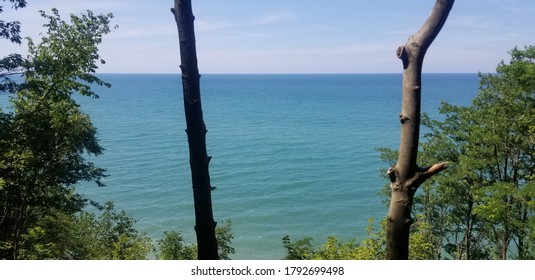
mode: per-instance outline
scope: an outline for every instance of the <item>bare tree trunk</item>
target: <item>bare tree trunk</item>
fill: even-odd
[[[207,154],[205,137],[207,132],[203,118],[200,91],[200,78],[197,61],[194,27],[194,17],[192,11],[191,0],[174,0],[175,7],[170,10],[174,13],[179,35],[183,92],[188,141],[189,147],[193,189],[195,213],[195,228],[197,237],[198,253],[198,259],[203,260],[214,260],[218,259],[217,244],[215,233],[216,224],[213,218],[211,195],[211,189],[209,171],[209,164],[210,158]]]
[[[470,260],[472,257],[471,251],[472,251],[471,245],[472,243],[472,239],[473,217],[473,212],[472,214],[474,200],[472,196],[470,195],[467,202],[468,208],[466,213],[467,213],[466,227],[464,236],[466,253],[465,254],[465,260]]]
[[[402,110],[400,114],[401,129],[400,146],[397,164],[387,171],[390,178],[391,198],[387,221],[387,259],[408,259],[409,235],[410,227],[413,222],[411,215],[414,194],[419,186],[427,179],[448,167],[446,162],[440,163],[424,168],[417,167],[417,157],[419,138],[421,97],[421,74],[424,57],[427,50],[442,28],[453,5],[454,0],[437,0],[429,17],[417,33],[409,38],[407,43],[397,49],[397,55],[403,62]]]
[[[510,236],[509,232],[510,230],[508,225],[506,225],[504,229],[504,235],[502,238],[501,246],[500,251],[500,256],[501,260],[506,260],[507,258],[508,247],[509,245],[510,240]]]

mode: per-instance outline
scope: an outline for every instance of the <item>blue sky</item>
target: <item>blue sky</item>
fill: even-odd
[[[206,73],[401,73],[401,63],[395,56],[395,49],[406,42],[408,37],[419,29],[429,14],[435,1],[429,0],[386,0],[364,1],[342,0],[317,1],[313,0],[193,0],[200,72]],[[112,22],[120,27],[107,36],[100,48],[102,57],[108,62],[98,70],[103,73],[173,73],[179,71],[178,35],[174,19],[169,9],[174,4],[171,0],[29,0],[27,8],[15,11],[9,9],[9,3],[3,3],[5,11],[1,16],[3,20],[19,19],[23,25],[23,36],[39,37],[44,22],[37,12],[55,7],[66,17],[69,13],[77,13],[90,9],[98,13],[112,12],[115,17]],[[493,72],[499,61],[508,58],[507,52],[514,47],[535,44],[535,0],[457,0],[443,29],[427,53],[423,72]],[[25,46],[17,47],[2,39],[0,43],[0,55],[12,52],[24,52]]]

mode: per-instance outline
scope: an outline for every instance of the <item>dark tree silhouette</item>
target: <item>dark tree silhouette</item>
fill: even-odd
[[[22,42],[22,38],[20,35],[21,29],[21,25],[19,21],[7,22],[3,20],[0,20],[0,38],[7,39],[14,43],[21,44]],[[25,0],[9,0],[12,4],[13,9],[25,8],[27,4]],[[0,13],[4,12],[3,11],[3,5],[0,4]],[[7,0],[3,0],[4,3]]]
[[[209,165],[210,157],[208,157],[206,147],[206,128],[203,118],[200,91],[200,78],[197,61],[196,48],[194,29],[194,17],[192,11],[191,0],[174,0],[175,7],[171,9],[174,15],[178,30],[181,61],[182,80],[185,115],[187,128],[186,130],[188,138],[194,200],[197,242],[198,248],[198,259],[203,260],[218,259],[217,243],[215,233],[216,224],[213,218],[211,195],[211,189],[209,171]]]
[[[447,162],[440,163],[421,169],[417,164],[417,156],[419,139],[421,94],[421,76],[424,57],[427,50],[442,28],[453,5],[454,0],[437,0],[430,15],[418,32],[409,38],[407,43],[397,49],[397,56],[402,60],[403,66],[402,110],[400,114],[401,131],[399,155],[396,165],[391,167],[387,172],[390,179],[391,197],[387,220],[387,259],[408,259],[409,235],[412,222],[411,211],[414,195],[419,186],[431,176],[447,168]]]

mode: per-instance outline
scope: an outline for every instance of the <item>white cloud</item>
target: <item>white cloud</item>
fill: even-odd
[[[196,30],[201,31],[211,31],[225,29],[229,28],[234,26],[235,25],[231,23],[226,21],[212,21],[200,20],[196,20],[195,22],[195,26]]]
[[[275,12],[263,15],[254,20],[254,24],[257,25],[264,25],[277,23],[286,22],[291,20],[295,17],[294,16],[293,14],[286,11],[278,11],[280,12]]]
[[[221,6],[229,7],[218,0],[197,1],[197,18],[195,22],[200,67],[203,72],[240,73],[367,72],[400,72],[399,62],[394,53],[397,46],[406,42],[407,38],[418,30],[428,14],[428,7],[422,6],[416,11],[398,7],[384,6],[384,10],[378,9],[376,3],[359,10],[367,16],[355,17],[355,11],[347,8],[339,9],[333,17],[319,20],[325,14],[324,7],[303,0],[295,2],[306,6],[293,10],[295,3],[281,6],[271,2],[261,5],[247,6],[237,3],[229,13],[222,11]],[[101,46],[102,56],[109,62],[101,68],[103,72],[177,72],[178,36],[174,19],[169,11],[172,1],[127,0],[28,0],[28,7],[15,11],[6,7],[1,20],[21,20],[24,36],[36,37],[45,30],[41,25],[46,21],[38,15],[37,10],[42,9],[47,11],[56,6],[66,20],[69,13],[81,13],[89,8],[96,13],[114,12],[112,24],[120,27],[107,36]],[[471,0],[457,2],[444,28],[429,52],[425,67],[426,71],[459,71],[491,69],[507,51],[516,45],[530,44],[533,37],[532,19],[526,11],[535,11],[534,1],[520,0],[497,1]],[[26,48],[4,42],[0,46],[0,53],[7,53]],[[359,3],[345,6],[361,7],[366,5]]]
[[[358,54],[375,53],[379,52],[390,51],[393,55],[396,49],[399,44],[396,44],[392,42],[364,42],[362,43],[356,43],[349,45],[333,47],[332,51],[343,54]]]
[[[448,19],[447,26],[459,28],[478,29],[492,29],[500,27],[497,23],[484,19],[484,17],[480,16],[464,15],[466,16],[453,16]]]
[[[494,2],[498,4],[501,8],[509,12],[517,13],[521,13],[525,14],[530,13],[534,13],[535,11],[535,7],[526,7],[525,3],[520,4],[516,3],[510,3],[513,2],[518,2],[516,1],[509,1],[495,0]],[[532,4],[533,2],[529,3]]]

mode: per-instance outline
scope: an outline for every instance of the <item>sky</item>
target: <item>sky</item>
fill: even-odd
[[[430,13],[435,1],[429,0],[383,0],[365,1],[343,0],[192,0],[195,17],[195,25],[200,73],[400,73],[402,69],[401,61],[395,56],[395,50],[420,28]],[[180,61],[176,23],[170,9],[174,5],[172,0],[27,0],[28,5],[25,9],[11,10],[9,1],[4,3],[4,11],[0,16],[4,21],[19,20],[22,24],[23,37],[29,36],[36,40],[45,29],[41,26],[46,22],[39,15],[38,10],[50,11],[55,6],[66,20],[71,13],[78,14],[89,9],[96,13],[113,13],[112,25],[119,25],[118,29],[107,35],[99,47],[100,54],[107,62],[98,69],[99,73],[178,73]],[[494,72],[496,66],[502,60],[508,61],[508,52],[516,46],[535,45],[535,0],[457,0],[444,27],[427,52],[423,69],[427,73],[463,73]],[[26,45],[14,45],[6,40],[0,40],[0,56],[14,52],[25,53]]]

